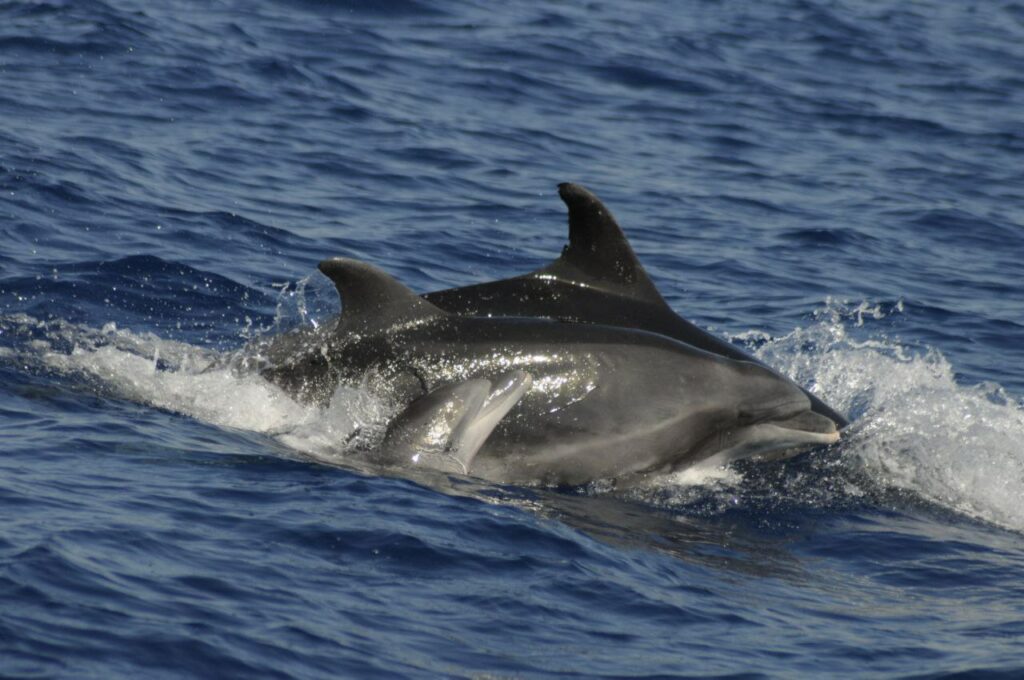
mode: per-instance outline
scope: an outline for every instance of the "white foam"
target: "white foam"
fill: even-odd
[[[659,486],[693,487],[697,486],[708,487],[729,487],[738,485],[742,478],[740,474],[732,468],[711,463],[699,464],[663,476],[656,481]]]
[[[841,411],[854,414],[855,422],[844,431],[840,451],[848,469],[859,468],[882,486],[910,490],[927,499],[964,514],[1019,530],[1024,530],[1024,407],[996,384],[958,385],[950,362],[936,349],[914,350],[884,337],[860,341],[849,338],[847,325],[860,326],[867,315],[878,320],[887,314],[878,307],[863,303],[849,310],[833,303],[819,315],[818,322],[761,346],[757,356],[806,385],[814,380],[813,389]],[[903,304],[896,304],[890,313],[902,313]]]
[[[387,409],[364,391],[340,386],[325,409],[299,403],[253,371],[243,372],[233,365],[216,365],[217,354],[188,344],[162,339],[150,333],[136,333],[108,324],[99,330],[62,322],[42,322],[23,316],[4,318],[4,330],[43,335],[27,341],[22,352],[10,352],[23,365],[88,380],[119,397],[186,415],[211,424],[270,435],[303,455],[328,462],[341,462],[346,453],[373,437],[386,421]]]

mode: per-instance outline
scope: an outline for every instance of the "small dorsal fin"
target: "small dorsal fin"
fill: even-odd
[[[558,259],[550,265],[534,273],[534,275],[551,275],[564,279],[602,288],[650,302],[664,304],[663,300],[641,264],[613,215],[595,195],[581,185],[564,182],[558,186],[560,196],[569,210],[569,242]]]
[[[333,258],[319,262],[318,269],[334,282],[342,303],[341,323],[347,326],[352,324],[383,325],[414,321],[446,315],[444,311],[423,299],[407,287],[379,268],[361,261],[345,258]]]

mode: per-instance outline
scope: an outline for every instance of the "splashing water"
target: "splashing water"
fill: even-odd
[[[881,487],[909,491],[952,510],[1018,530],[1024,530],[1024,446],[1024,408],[996,384],[958,385],[951,364],[936,350],[913,351],[884,337],[857,341],[850,336],[850,328],[858,328],[865,315],[875,318],[902,311],[898,304],[887,311],[863,304],[851,309],[831,302],[812,324],[772,340],[748,331],[743,338],[761,342],[756,356],[824,396],[854,418],[838,447],[842,469],[848,477],[865,474]],[[58,321],[45,323],[24,315],[0,317],[0,334],[24,339],[17,348],[3,348],[0,361],[84,379],[117,396],[193,417],[208,423],[267,434],[309,459],[342,464],[350,450],[382,432],[390,410],[364,390],[340,386],[325,409],[302,405],[252,371],[217,364],[218,353],[144,333],[134,333],[109,324],[99,330]],[[682,499],[696,489],[732,496],[743,475],[732,469],[694,467],[665,477],[656,484],[660,491],[673,486]]]
[[[100,329],[59,321],[40,321],[23,314],[0,318],[0,335],[26,339],[23,348],[4,348],[0,358],[28,369],[48,372],[83,381],[117,397],[190,416],[203,422],[272,436],[304,456],[328,462],[341,462],[345,451],[361,446],[386,422],[387,410],[363,390],[339,386],[326,409],[300,404],[256,372],[240,370],[234,362],[221,362],[217,353],[180,342],[162,339],[150,333],[136,333],[107,324]]]
[[[888,310],[862,303],[851,309],[831,302],[814,324],[767,343],[757,350],[758,357],[819,392],[841,411],[852,414],[854,422],[844,432],[841,452],[851,469],[857,465],[880,486],[915,492],[925,499],[970,516],[1019,530],[1024,526],[1024,407],[997,384],[987,383],[971,386],[957,384],[951,363],[936,349],[913,351],[893,341],[875,338],[858,342],[849,336],[849,326],[860,327],[868,315],[875,319],[904,311],[900,302]]]
[[[273,286],[279,290],[272,331],[276,333],[300,325],[308,325],[316,328],[328,318],[338,313],[340,305],[339,297],[333,283],[318,273],[314,272],[295,282],[286,282]]]

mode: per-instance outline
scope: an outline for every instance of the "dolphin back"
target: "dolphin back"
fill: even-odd
[[[421,297],[451,314],[544,317],[577,323],[612,325],[658,333],[720,356],[767,366],[738,347],[704,330],[675,313],[664,300],[640,262],[614,216],[594,194],[580,185],[566,183],[559,185],[559,193],[568,208],[569,239],[559,258],[539,270],[513,278],[428,293]],[[831,419],[841,428],[848,424],[847,418],[803,387],[814,411]]]

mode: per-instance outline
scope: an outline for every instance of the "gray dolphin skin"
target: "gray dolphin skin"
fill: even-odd
[[[320,263],[319,269],[334,282],[343,303],[338,320],[316,329],[299,329],[270,339],[256,348],[265,363],[262,375],[303,401],[326,404],[339,384],[360,386],[400,410],[375,454],[386,464],[422,465],[503,483],[578,485],[607,478],[628,484],[712,458],[722,462],[748,457],[777,458],[840,438],[834,420],[813,412],[807,395],[794,383],[755,363],[718,355],[655,333],[618,326],[562,322],[543,318],[466,316],[446,312],[370,264],[337,257]]]
[[[612,214],[595,195],[580,185],[564,183],[557,188],[569,212],[569,241],[559,258],[549,265],[534,272],[508,279],[423,294],[423,298],[451,313],[479,316],[548,317],[565,321],[627,327],[661,334],[723,357],[764,365],[734,345],[707,332],[676,314],[657,291]],[[812,393],[804,390],[815,412],[830,418],[840,429],[849,423],[845,417]]]

